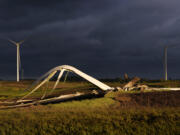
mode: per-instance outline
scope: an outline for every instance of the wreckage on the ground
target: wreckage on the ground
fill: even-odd
[[[149,89],[149,87],[145,85],[142,85],[138,84],[137,86],[137,82],[141,79],[137,77],[134,78],[125,85],[123,86],[125,87],[111,87],[106,84],[102,82],[101,82],[93,77],[90,76],[74,67],[67,65],[63,65],[54,68],[49,71],[42,76],[36,81],[28,88],[27,87],[26,91],[30,91],[29,93],[20,99],[13,101],[8,101],[0,102],[1,109],[6,108],[26,107],[27,106],[42,104],[46,104],[50,103],[66,101],[67,100],[81,98],[89,96],[96,96],[103,95],[109,92],[116,91],[120,91],[143,90]],[[48,97],[47,95],[47,91],[45,91],[42,93],[42,97],[39,99],[29,99],[28,97],[36,91],[41,87],[50,81],[50,79],[54,77],[56,75],[58,75],[57,80],[56,80],[51,92],[56,89],[56,88],[62,77],[65,72],[71,72],[76,74],[89,82],[93,84],[99,88],[99,90],[92,90],[92,92],[87,94],[88,93],[78,92],[71,94],[61,95],[53,97]]]

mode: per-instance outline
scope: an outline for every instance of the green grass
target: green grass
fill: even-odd
[[[3,99],[11,99],[9,100],[20,98],[24,96],[30,92],[25,90],[30,86],[32,82],[22,82],[18,83],[14,82],[6,82],[2,81],[1,83],[0,81],[0,100]],[[57,95],[64,94],[75,93],[76,91],[81,92],[88,92],[90,88],[91,89],[97,89],[93,85],[85,82],[73,83],[62,83],[61,81],[57,87],[57,89],[53,91],[53,94]],[[47,84],[49,85],[45,85],[41,88],[32,94],[29,98],[41,97],[45,91],[46,89],[48,95],[52,90],[51,88],[52,88],[55,82],[51,82]]]
[[[180,134],[180,106],[173,107],[173,106],[156,107],[150,106],[137,106],[132,104],[129,106],[123,106],[122,103],[115,99],[124,100],[124,98],[120,99],[122,94],[134,94],[134,92],[127,93],[125,92],[111,92],[102,97],[103,98],[86,99],[78,101],[71,101],[55,104],[41,105],[22,108],[4,110],[0,110],[0,135],[70,135],[68,134],[77,135],[176,135]],[[3,94],[5,99],[11,99],[23,96],[27,92],[23,91],[25,87],[29,85],[28,82],[21,86],[15,83],[1,82],[0,89],[0,95],[1,99]],[[58,88],[56,92],[60,92],[68,90],[71,92],[74,90],[87,90],[93,86],[86,83],[69,83],[63,84],[63,83],[58,86]],[[118,83],[111,83],[110,86],[118,85]],[[37,92],[34,96],[39,96]],[[179,100],[176,101],[179,103]]]
[[[130,134],[137,135],[135,134],[142,135],[146,134],[149,135],[155,134],[162,135],[171,135],[179,134],[180,114],[180,108],[172,109],[174,108],[168,108],[158,109],[146,108],[137,110],[135,109],[125,108],[117,109],[112,106],[116,103],[110,99],[106,98],[100,98],[102,99],[97,99],[81,101],[76,101],[59,104],[44,106],[36,106],[29,108],[18,109],[10,110],[6,110],[0,111],[0,134],[3,135],[59,135],[59,134],[66,135],[72,134],[77,135],[84,135],[88,134],[92,135],[97,134],[109,135]]]

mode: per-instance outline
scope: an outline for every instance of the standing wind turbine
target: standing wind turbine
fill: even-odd
[[[167,74],[167,50],[168,46],[165,46],[164,49],[164,70],[165,76],[164,74],[165,80],[166,81],[167,81],[167,77],[168,79]]]
[[[17,82],[19,82],[19,77],[20,63],[20,45],[26,40],[19,41],[21,42],[16,42],[9,39],[8,39],[11,43],[15,44],[17,48]]]
[[[178,45],[176,44],[172,45],[168,45],[164,46],[164,78],[166,82],[168,80],[168,76],[167,65],[167,51],[168,47],[176,47]]]

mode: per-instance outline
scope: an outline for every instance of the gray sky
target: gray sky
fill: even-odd
[[[0,70],[0,79],[16,79],[16,47],[5,39],[8,38],[17,41],[27,38],[27,39],[21,47],[21,59],[25,77],[37,77],[48,71],[50,69],[56,66],[66,64],[74,66],[91,75],[99,78],[122,77],[125,72],[131,76],[137,76],[145,78],[150,78],[159,79],[163,77],[163,63],[162,59],[163,55],[163,46],[166,45],[180,44],[180,0],[92,0],[40,0],[36,1],[30,0],[0,0]],[[168,67],[169,77],[174,78],[180,78],[180,52],[180,47],[170,47],[168,50]]]

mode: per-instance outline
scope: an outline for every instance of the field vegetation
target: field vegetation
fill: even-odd
[[[180,91],[174,91],[148,92],[110,92],[103,96],[103,97],[79,100],[74,100],[56,104],[41,105],[12,109],[0,110],[0,135],[67,135],[71,134],[78,135],[150,135],[154,134],[161,135],[176,135],[180,134]],[[29,91],[25,91],[28,85],[32,83],[31,81],[24,81],[19,83],[0,81],[0,101],[17,99],[25,95]],[[60,83],[55,91],[52,92],[56,95],[61,94],[71,93],[79,91],[83,92],[87,92],[97,88],[90,84],[83,82],[68,82],[66,83]],[[165,87],[169,86],[176,87],[180,85],[180,82],[141,82],[152,86]],[[107,83],[111,86],[121,86],[124,84],[117,82]],[[29,98],[37,97],[37,98],[41,95],[43,88]],[[51,92],[50,86],[52,86],[53,82],[49,82],[48,91]]]

